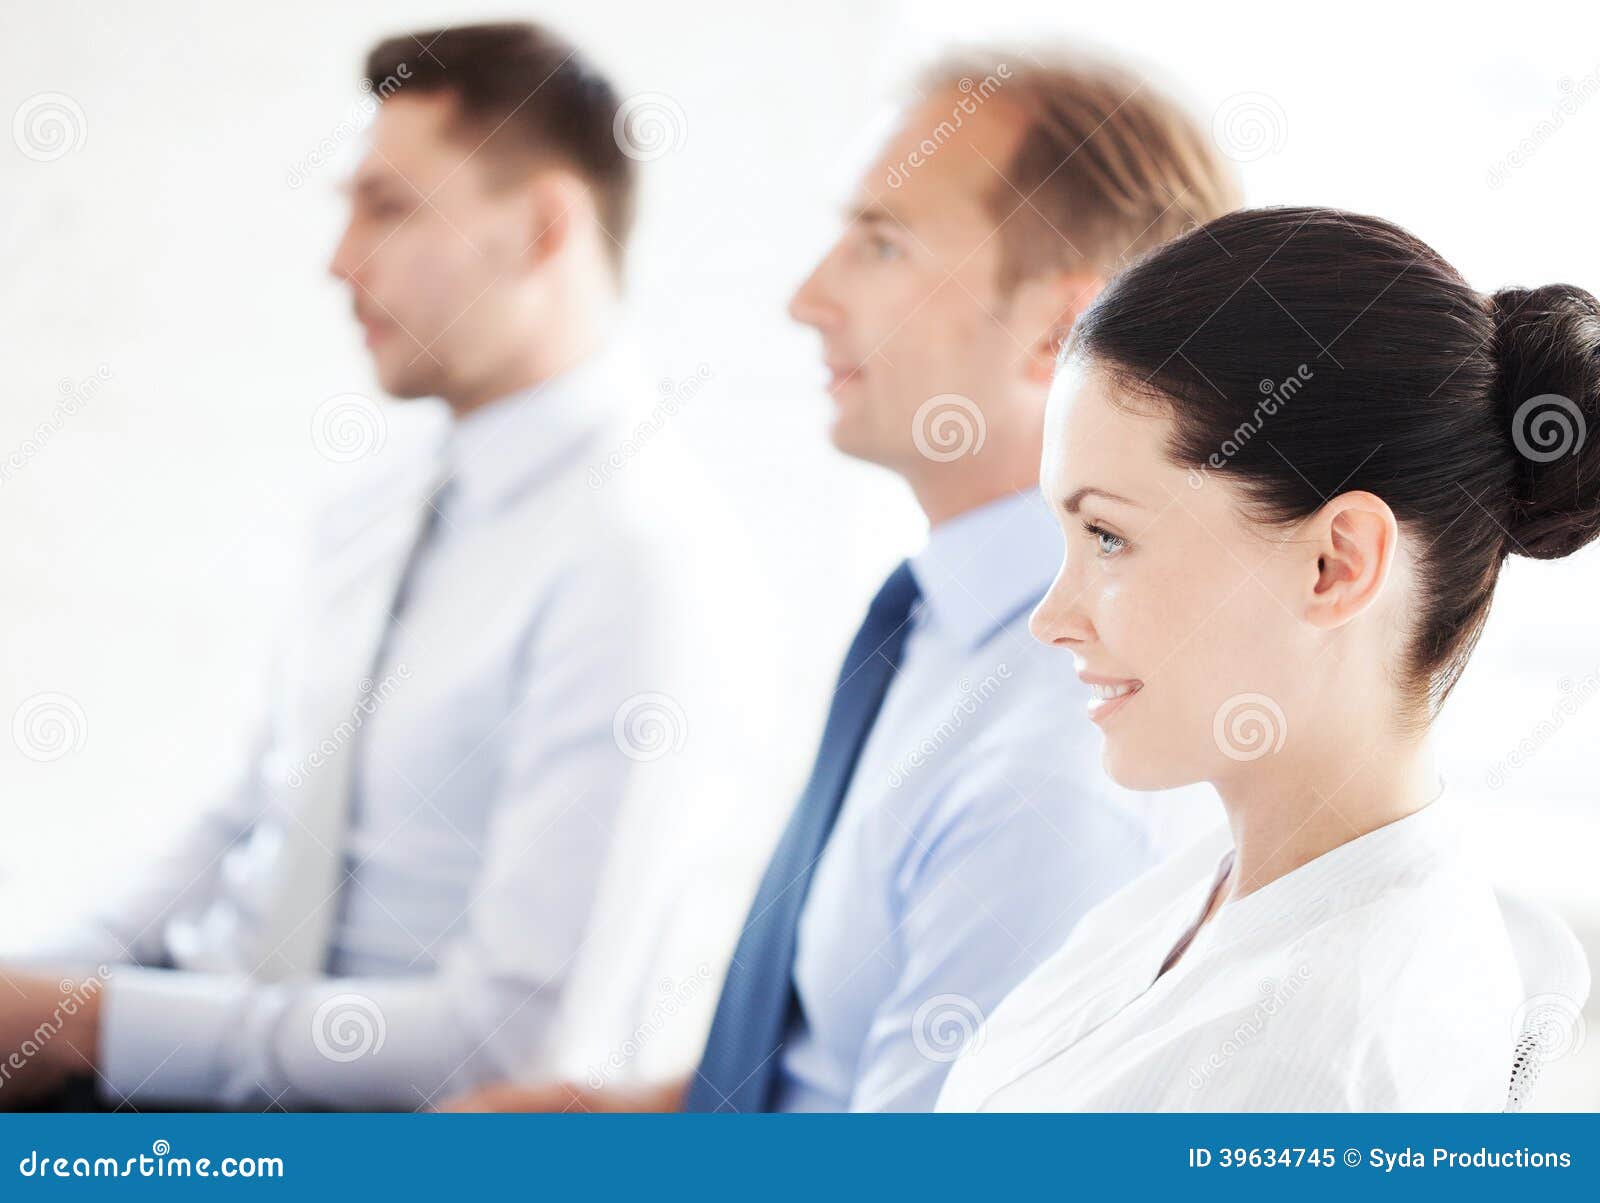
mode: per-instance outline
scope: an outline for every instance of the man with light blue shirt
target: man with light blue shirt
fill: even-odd
[[[908,483],[931,524],[926,547],[888,574],[844,660],[812,775],[771,860],[734,953],[700,1066],[687,1080],[646,1087],[502,1087],[455,1101],[460,1109],[931,1110],[948,1068],[1007,991],[1062,942],[1078,917],[1149,863],[1155,851],[1142,806],[1107,782],[1098,764],[1098,741],[1080,713],[1088,692],[1026,628],[1060,561],[1060,531],[1037,485],[1045,398],[1057,354],[1072,323],[1120,261],[1232,206],[1235,188],[1218,155],[1182,112],[1141,81],[1093,64],[1040,65],[958,61],[930,73],[917,103],[861,185],[842,237],[793,297],[791,315],[821,332],[835,410],[832,440],[844,453],[891,468]]]
[[[597,482],[635,427],[628,403],[653,396],[614,339],[620,255],[633,202],[634,163],[612,128],[619,98],[570,45],[531,25],[436,30],[382,42],[366,65],[380,104],[331,271],[347,288],[384,390],[399,398],[441,397],[451,419],[427,454],[380,456],[383,411],[362,397],[337,396],[317,412],[312,437],[359,480],[313,524],[305,599],[290,618],[278,689],[250,762],[181,842],[131,884],[90,882],[98,913],[23,950],[48,973],[5,964],[0,1048],[15,1049],[46,1024],[51,1037],[0,1092],[0,1106],[46,1099],[79,1074],[101,1107],[416,1108],[475,1085],[547,1065],[566,990],[585,951],[615,832],[642,802],[698,797],[730,763],[713,748],[718,723],[695,677],[733,629],[693,587],[728,550],[709,507],[687,502],[700,473],[678,462],[667,438]]]

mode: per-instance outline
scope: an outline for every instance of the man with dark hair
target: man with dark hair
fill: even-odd
[[[440,397],[451,412],[447,436],[422,466],[386,462],[316,523],[306,601],[280,664],[286,677],[248,772],[136,886],[108,899],[96,918],[26,950],[49,974],[6,967],[0,1047],[18,1047],[24,1033],[52,1032],[25,1069],[7,1078],[0,1106],[56,1094],[73,1075],[93,1076],[98,1104],[420,1108],[437,1096],[542,1066],[593,917],[623,813],[671,822],[661,803],[709,804],[712,778],[741,779],[715,741],[724,724],[693,674],[713,662],[711,636],[740,646],[741,672],[758,683],[762,646],[732,634],[730,584],[690,600],[686,587],[717,574],[699,556],[738,557],[666,431],[609,476],[594,478],[637,427],[624,410],[629,398],[648,399],[614,336],[621,259],[634,201],[634,164],[613,132],[618,97],[572,47],[531,24],[435,30],[382,42],[366,65],[380,103],[330,272],[347,287],[382,387],[397,398]],[[78,987],[61,965],[108,966]],[[649,908],[615,908],[639,924]]]

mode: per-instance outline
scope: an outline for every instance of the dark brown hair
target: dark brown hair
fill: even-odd
[[[635,161],[622,151],[613,129],[620,102],[611,84],[568,42],[536,24],[517,22],[460,26],[416,32],[384,39],[368,54],[365,74],[378,95],[447,93],[456,100],[463,134],[477,141],[486,141],[496,154],[516,165],[556,163],[573,171],[593,189],[599,221],[610,239],[613,264],[619,268],[633,219],[636,188]]]
[[[1216,471],[1235,484],[1260,518],[1297,523],[1339,492],[1364,489],[1383,499],[1415,542],[1422,588],[1404,678],[1410,701],[1431,716],[1459,676],[1487,617],[1499,570],[1510,552],[1543,559],[1568,555],[1600,534],[1600,303],[1582,288],[1561,284],[1480,295],[1426,243],[1381,219],[1320,208],[1273,208],[1233,212],[1157,250],[1113,281],[1077,323],[1063,355],[1083,354],[1127,388],[1161,404],[1174,421],[1170,458],[1201,473]],[[1279,378],[1297,382],[1286,398]]]
[[[1010,164],[1003,164],[985,203],[997,222],[1002,252],[1001,284],[1004,289],[1043,271],[1088,268],[1107,276],[1150,249],[1237,206],[1242,201],[1235,170],[1184,109],[1149,82],[1110,65],[1064,50],[1047,59],[1031,53],[1020,63],[995,53],[967,51],[938,64],[922,77],[923,90],[946,89],[958,92],[957,103],[969,112],[992,96],[1017,107],[1028,125]]]

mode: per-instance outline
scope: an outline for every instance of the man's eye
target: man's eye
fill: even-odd
[[[1099,554],[1103,557],[1115,555],[1126,548],[1127,544],[1125,539],[1106,530],[1092,523],[1085,523],[1084,528],[1096,541]]]
[[[869,236],[868,242],[871,253],[875,258],[886,261],[898,259],[903,253],[900,247],[888,239],[877,235]]]

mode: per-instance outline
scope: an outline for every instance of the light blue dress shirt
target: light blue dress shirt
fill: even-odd
[[[783,1049],[777,1104],[780,1110],[931,1110],[948,1069],[1001,998],[1059,946],[1079,917],[1149,864],[1155,855],[1143,806],[1108,782],[1099,763],[1099,737],[1083,713],[1088,690],[1075,678],[1071,658],[1032,640],[1026,623],[1061,562],[1061,534],[1040,493],[1030,490],[940,523],[912,564],[924,602],[814,878],[799,928],[794,978],[801,1009]]]
[[[553,1038],[570,980],[591,950],[597,895],[622,818],[706,794],[701,764],[743,780],[721,754],[701,677],[716,667],[720,599],[696,588],[725,549],[699,511],[683,505],[697,472],[654,442],[605,479],[593,472],[637,433],[628,401],[650,391],[617,355],[607,355],[454,423],[443,457],[452,478],[424,541],[372,537],[388,514],[412,520],[441,465],[385,467],[381,485],[355,491],[318,522],[308,578],[313,599],[298,618],[282,696],[261,735],[261,753],[167,856],[102,901],[99,913],[32,953],[114,965],[102,1010],[100,1094],[111,1104],[189,1101],[238,1106],[415,1108],[484,1082],[555,1073]],[[339,862],[320,973],[267,974],[258,934],[270,924],[271,873],[323,751],[352,740],[354,756],[336,827]],[[347,672],[335,651],[370,632],[334,628],[329,598],[410,558],[410,582],[399,615],[380,616],[382,656]],[[339,726],[304,701],[314,693],[331,700]],[[634,907],[625,917],[648,928],[656,917]],[[378,703],[360,709],[362,675]]]

